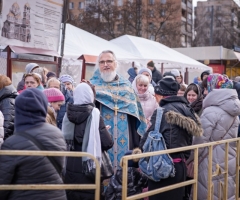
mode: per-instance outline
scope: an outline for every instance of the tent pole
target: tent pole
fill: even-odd
[[[62,59],[64,55],[64,48],[65,38],[66,22],[68,19],[67,20],[68,6],[68,0],[64,0],[64,2],[62,14],[62,30],[61,45],[60,57],[61,56],[59,59],[58,71],[59,75],[61,71]]]
[[[188,85],[189,73],[188,68],[186,68],[186,70],[184,78],[184,82]]]
[[[164,69],[164,65],[165,64],[161,63],[161,73],[163,76]]]

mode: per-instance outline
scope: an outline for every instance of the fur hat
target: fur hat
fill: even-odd
[[[53,102],[64,101],[65,99],[65,98],[61,91],[55,88],[48,88],[50,89],[45,89],[43,92],[46,96],[48,100],[48,102]]]
[[[12,83],[9,77],[8,77],[4,75],[0,75],[0,90],[7,86],[11,85]]]
[[[165,77],[159,81],[155,87],[154,88],[155,94],[158,94],[164,96],[170,96],[177,95],[178,91],[180,88],[180,86],[178,82],[171,76],[167,76]]]
[[[155,67],[154,62],[153,61],[149,61],[147,64],[147,66],[154,67]]]

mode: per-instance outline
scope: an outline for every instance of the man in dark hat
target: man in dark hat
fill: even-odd
[[[171,76],[167,76],[158,82],[157,86],[155,86],[155,93],[157,101],[160,102],[160,106],[163,108],[163,112],[161,124],[159,132],[163,135],[166,145],[167,149],[184,147],[192,144],[192,137],[202,135],[202,130],[199,118],[194,112],[191,107],[188,106],[188,102],[185,97],[181,96],[176,96],[180,87],[177,81]],[[148,184],[148,189],[152,190],[175,184],[182,182],[186,180],[186,171],[185,160],[189,157],[190,153],[189,151],[170,154],[173,160],[176,173],[174,177],[170,177],[166,179],[162,179],[159,183],[149,179]],[[167,199],[176,200],[183,199],[184,193],[184,187],[183,187],[172,190],[149,197],[149,200],[157,200],[161,199],[165,200]],[[148,136],[149,132],[154,130],[155,126],[156,118],[157,111],[155,111],[151,119],[151,126],[145,134],[140,142],[140,148],[142,148]]]
[[[147,64],[147,68],[149,68],[152,72],[152,80],[156,83],[162,79],[162,74],[157,70],[153,61],[149,61]]]

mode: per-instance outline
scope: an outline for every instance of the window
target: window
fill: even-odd
[[[189,12],[187,16],[189,20],[192,20],[192,14],[190,13]]]
[[[149,17],[154,17],[154,11],[153,10],[149,10]]]
[[[152,5],[154,4],[154,0],[149,0],[149,4]]]
[[[163,18],[165,15],[165,10],[161,10],[160,16],[161,15]]]
[[[187,30],[188,32],[192,32],[192,26],[191,25],[187,25]]]
[[[118,19],[122,19],[122,14],[120,12],[118,15]]]
[[[117,30],[120,31],[124,30],[123,29],[123,28],[122,24],[118,24],[117,26]]]
[[[217,6],[217,11],[221,11],[221,6]]]
[[[186,12],[183,8],[182,11],[182,17],[186,18]]]
[[[181,42],[182,46],[186,46],[186,35],[182,35],[181,38]]]
[[[152,24],[154,23],[149,23],[149,30],[152,30],[154,25]]]
[[[70,2],[69,5],[69,9],[74,9],[74,2]]]
[[[118,0],[118,6],[122,6],[123,4],[123,0]]]
[[[151,40],[155,41],[155,36],[154,35],[150,35],[149,38]]]
[[[166,0],[161,0],[162,5],[163,4],[166,4]]]
[[[208,6],[208,12],[212,12],[212,6]]]
[[[84,2],[79,2],[79,9],[84,9]]]

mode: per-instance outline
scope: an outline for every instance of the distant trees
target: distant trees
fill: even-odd
[[[201,7],[197,8],[195,24],[195,33],[196,35],[193,44],[195,46],[223,46],[227,48],[231,48],[235,45],[239,44],[239,35],[240,31],[239,26],[239,12],[237,8],[233,8],[230,3],[229,5],[221,5],[213,7],[212,6],[206,7]]]
[[[127,1],[125,2],[119,1],[118,5],[114,4],[114,1],[110,0],[103,0],[99,2],[92,2],[85,6],[85,10],[77,16],[73,16],[69,22],[70,23],[87,31],[105,39],[109,40],[120,36],[126,34],[145,37],[165,44],[169,46],[177,46],[177,44],[180,40],[179,38],[179,34],[181,26],[181,22],[176,22],[177,17],[181,17],[180,13],[180,8],[175,5],[174,0],[170,1],[163,0],[156,2],[153,0],[148,0],[146,5],[146,1],[138,0]]]

